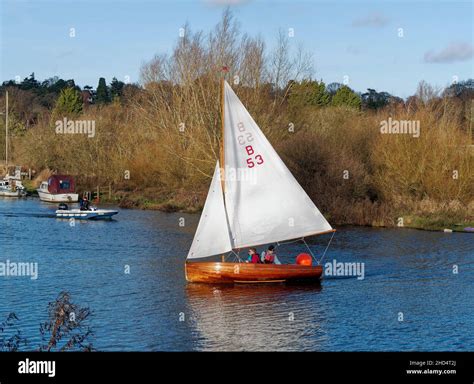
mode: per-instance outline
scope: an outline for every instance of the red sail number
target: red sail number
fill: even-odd
[[[249,168],[253,168],[255,165],[254,159],[255,160],[257,165],[263,164],[265,162],[264,161],[263,157],[259,154],[256,154],[253,160],[251,157],[246,160],[248,169]],[[245,148],[247,155],[251,156],[254,155],[255,152],[252,146],[250,145],[249,145],[245,147]]]

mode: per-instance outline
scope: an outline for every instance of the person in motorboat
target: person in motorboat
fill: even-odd
[[[261,262],[265,264],[281,264],[281,262],[279,261],[275,252],[275,247],[272,245],[270,245],[267,250],[268,251],[263,251],[261,255]]]
[[[248,257],[246,261],[248,263],[256,263],[254,264],[260,263],[260,259],[258,254],[256,248],[249,248],[248,253]]]
[[[64,203],[60,203],[58,207],[58,210],[63,210],[67,211],[69,209],[68,205]],[[81,201],[81,206],[82,204],[82,199]]]
[[[90,210],[90,204],[88,200],[87,196],[84,196],[80,203],[80,210],[82,211],[86,211]]]

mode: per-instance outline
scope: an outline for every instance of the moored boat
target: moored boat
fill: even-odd
[[[9,152],[9,133],[8,129],[9,123],[9,103],[8,105],[9,96],[8,91],[5,91],[5,158],[5,162],[6,176],[0,180],[0,197],[11,197],[16,198],[26,196],[26,192],[21,182],[21,167],[15,167],[15,172],[14,176],[9,176],[9,166],[8,162]]]
[[[78,202],[79,195],[75,191],[75,182],[73,177],[68,175],[54,175],[50,177],[49,176],[48,181],[43,181],[40,186],[37,190],[37,192],[41,201],[49,202],[53,203],[68,202]]]
[[[6,176],[4,179],[0,180],[0,197],[10,197],[17,198],[21,197],[26,196],[26,192],[24,187],[22,184],[21,180],[15,177],[11,176]]]
[[[23,190],[10,185],[9,183],[4,181],[0,181],[0,197],[8,197],[17,198],[21,197],[26,196],[26,194]]]
[[[287,241],[301,240],[306,244],[304,237],[336,232],[327,221],[285,165],[241,102],[228,83],[222,80],[222,138],[220,159],[217,163],[203,210],[185,265],[185,273],[187,281],[192,282],[217,284],[222,283],[273,283],[307,281],[319,281],[322,274],[321,257],[318,261],[308,246],[310,262],[290,264],[267,264],[243,262],[240,253],[243,249],[274,243],[278,245]],[[222,262],[199,261],[197,260],[220,255]]]

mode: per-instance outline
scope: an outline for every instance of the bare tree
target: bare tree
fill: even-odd
[[[441,89],[435,87],[423,80],[419,82],[415,96],[425,105],[426,105],[431,101],[439,97],[441,93]]]
[[[61,292],[55,301],[49,303],[48,308],[49,319],[41,325],[40,330],[43,339],[46,343],[40,346],[40,351],[51,351],[55,349],[60,351],[75,350],[90,351],[93,349],[91,344],[87,342],[92,334],[92,330],[86,324],[91,312],[89,308],[80,306],[71,302],[70,294],[66,292]]]
[[[270,81],[274,86],[275,88],[280,89],[284,88],[291,78],[292,62],[291,63],[290,52],[289,39],[283,30],[279,30],[275,49],[273,51],[270,55],[270,59],[269,60],[270,64],[269,73]]]
[[[280,99],[280,104],[284,101],[291,89],[291,81],[297,81],[303,78],[310,77],[313,71],[313,55],[305,50],[302,44],[298,44],[295,52],[292,56],[289,36],[282,30],[280,30],[277,39],[276,45],[270,56],[270,64],[268,70],[268,76],[270,81],[274,87],[274,107],[278,99]]]
[[[27,345],[27,340],[21,336],[21,332],[16,326],[16,322],[19,320],[15,313],[10,313],[4,321],[0,325],[0,352],[15,352],[20,350],[21,345]]]
[[[240,84],[252,88],[258,89],[260,85],[264,80],[265,62],[265,42],[259,37],[254,38],[244,35],[242,39],[240,51],[242,56],[239,65],[239,70]]]
[[[223,13],[221,21],[217,24],[214,30],[209,35],[209,56],[211,65],[217,70],[225,66],[234,70],[238,62],[238,39],[240,35],[240,30],[238,22],[234,18],[230,9],[227,7]]]

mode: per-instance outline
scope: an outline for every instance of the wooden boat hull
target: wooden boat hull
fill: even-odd
[[[271,264],[230,263],[227,262],[186,262],[185,266],[186,276],[186,280],[190,282],[218,284],[253,283],[273,283],[296,282],[304,282],[319,281],[322,274],[322,266],[318,265],[314,266],[307,266],[292,264],[279,265]]]

